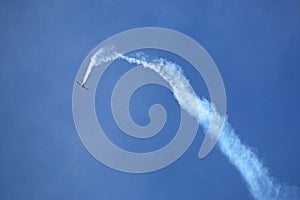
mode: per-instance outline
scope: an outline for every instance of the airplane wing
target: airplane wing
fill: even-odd
[[[88,88],[84,85],[81,87],[87,90],[89,90],[89,88]]]
[[[81,85],[79,86],[85,89],[88,90],[90,89],[86,87],[85,84],[83,84],[78,81],[76,81],[78,85]]]

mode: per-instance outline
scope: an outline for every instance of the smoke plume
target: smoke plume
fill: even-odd
[[[243,144],[233,128],[230,124],[227,119],[224,123],[221,136],[218,141],[218,145],[221,151],[238,170],[245,181],[250,192],[254,199],[259,200],[295,200],[300,199],[300,192],[299,188],[282,184],[277,181],[270,175],[268,170],[259,159],[257,155],[247,145]],[[143,53],[139,53],[134,56],[129,57],[118,53],[105,51],[105,49],[101,49],[92,57],[85,75],[83,81],[85,83],[94,66],[119,58],[124,60],[132,64],[142,65],[144,67],[152,70],[158,74],[169,84],[172,89],[174,96],[182,108],[198,121],[205,131],[208,129],[209,123],[212,116],[221,118],[214,107],[207,99],[200,97],[195,93],[188,80],[184,75],[182,68],[176,64],[165,59],[159,58],[152,58]]]

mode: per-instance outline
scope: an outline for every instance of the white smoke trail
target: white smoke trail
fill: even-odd
[[[267,168],[262,163],[254,152],[248,146],[243,144],[227,120],[226,120],[223,127],[221,136],[218,142],[220,149],[234,166],[236,167],[245,181],[254,199],[259,200],[295,200],[300,199],[300,190],[296,187],[284,185],[277,182],[270,175]],[[95,55],[98,54],[91,62],[94,66],[109,61],[114,57],[114,58],[118,57],[125,60],[130,63],[141,65],[154,71],[159,74],[162,78],[168,82],[172,89],[174,95],[181,107],[185,110],[201,124],[204,130],[207,130],[210,120],[213,115],[218,117],[213,105],[207,100],[196,95],[188,80],[184,75],[182,69],[176,64],[164,59],[150,59],[146,54],[139,54],[133,58],[116,53],[112,53],[107,57],[98,55],[105,51],[103,49],[98,51]],[[92,68],[89,64],[89,68],[84,77],[88,77]]]
[[[90,74],[91,74],[93,67],[97,66],[98,65],[102,65],[100,64],[106,63],[110,61],[114,60],[119,57],[119,54],[115,53],[114,54],[113,47],[108,47],[106,48],[101,48],[93,55],[92,56],[89,63],[85,74],[83,78],[82,83],[83,85],[86,84],[87,81]]]

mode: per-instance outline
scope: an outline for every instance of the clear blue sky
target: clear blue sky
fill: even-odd
[[[300,2],[295,0],[281,1],[187,1],[123,1],[119,0],[91,1],[67,1],[63,0],[47,1],[26,1],[0,0],[0,92],[1,96],[0,117],[0,199],[143,199],[147,200],[160,199],[188,200],[199,199],[214,200],[251,199],[243,181],[237,171],[225,158],[217,148],[202,161],[196,157],[203,138],[201,130],[189,150],[174,164],[162,170],[150,174],[136,175],[118,172],[101,164],[90,155],[80,141],[75,128],[72,115],[72,88],[78,68],[85,57],[97,44],[113,34],[133,28],[148,26],[157,26],[169,28],[185,33],[203,45],[215,61],[223,77],[227,93],[229,118],[242,140],[254,148],[275,177],[284,182],[300,186],[300,138],[299,129],[300,97],[299,89],[300,61]],[[149,92],[141,91],[135,94],[135,101],[142,106],[141,113],[147,110],[146,105],[158,100],[153,94],[159,91],[161,102],[170,106],[175,118],[168,121],[167,130],[172,130],[177,118],[178,112],[172,110],[179,108],[169,91],[149,87]],[[207,96],[207,91],[202,90],[201,84],[187,66],[186,71],[199,95]],[[116,130],[116,134],[120,134],[114,124],[107,124],[106,129]],[[137,118],[141,118],[141,124],[145,116],[138,113],[132,113]],[[98,94],[99,108],[103,106]],[[113,68],[110,77],[115,74]]]

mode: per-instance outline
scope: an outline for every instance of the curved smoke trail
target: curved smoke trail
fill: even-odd
[[[253,197],[257,200],[295,200],[300,199],[300,191],[298,187],[284,185],[279,183],[272,177],[270,175],[267,168],[262,163],[254,152],[247,145],[243,144],[227,120],[226,120],[223,126],[222,134],[218,142],[218,145],[221,151],[238,170],[245,181]],[[153,59],[142,53],[140,53],[133,57],[129,57],[121,54],[100,49],[91,59],[91,60],[83,80],[84,84],[85,83],[94,66],[119,58],[133,64],[137,64],[152,70],[161,76],[171,87],[174,95],[181,107],[199,122],[205,131],[208,129],[209,123],[212,116],[221,118],[216,111],[213,105],[209,101],[204,98],[200,98],[194,91],[180,66],[165,59]]]
[[[110,61],[114,60],[119,57],[120,54],[116,53],[113,52],[113,47],[109,48],[102,48],[97,51],[91,58],[89,63],[85,74],[84,75],[82,82],[83,85],[86,84],[87,80],[88,80],[89,76],[91,73],[94,66],[100,65],[104,63],[106,63]]]

